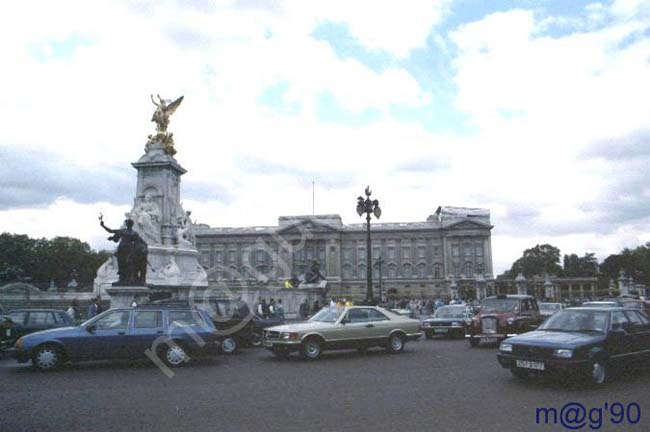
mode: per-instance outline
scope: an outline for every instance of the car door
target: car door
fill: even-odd
[[[629,332],[633,338],[633,350],[638,353],[639,359],[650,357],[650,322],[647,317],[638,311],[624,311],[630,322]]]
[[[623,311],[611,311],[609,330],[606,345],[607,350],[611,358],[616,359],[626,364],[630,360],[630,356],[634,350],[634,336],[629,333],[629,329],[630,323]]]
[[[363,342],[370,337],[370,333],[371,325],[368,321],[368,308],[355,308],[349,310],[346,317],[342,320],[345,324],[340,329],[340,337],[337,337],[342,347],[349,347]]]
[[[131,310],[114,310],[101,315],[98,319],[90,323],[86,328],[87,334],[83,343],[87,349],[86,356],[90,358],[101,359],[118,358],[127,356],[127,331]]]
[[[127,343],[126,349],[127,349],[126,355],[130,358],[143,357],[145,350],[150,349],[154,345],[154,341],[158,338],[164,336],[163,319],[163,313],[159,310],[134,310],[133,313],[132,323],[128,330]]]
[[[366,311],[368,312],[369,336],[370,338],[378,340],[387,338],[390,334],[391,331],[395,328],[395,324],[385,315],[381,312],[375,309],[370,308]]]

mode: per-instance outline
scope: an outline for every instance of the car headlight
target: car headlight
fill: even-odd
[[[452,322],[451,326],[454,327],[460,327],[463,325],[459,322]]]
[[[555,357],[564,358],[571,358],[573,354],[573,350],[569,349],[555,349],[553,354]]]
[[[507,319],[507,324],[510,326],[514,324],[515,320],[516,319],[512,318],[513,317]]]
[[[290,332],[283,332],[281,335],[281,339],[286,340],[297,340],[298,338],[298,333]]]
[[[15,348],[18,349],[22,349],[24,345],[24,343],[23,338],[19,338],[16,342],[15,344]]]
[[[499,350],[503,352],[512,352],[512,344],[508,343],[501,343]]]
[[[425,327],[430,327],[431,325],[431,323],[427,322],[422,323],[422,326]]]

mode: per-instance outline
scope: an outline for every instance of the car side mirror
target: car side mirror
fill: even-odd
[[[339,322],[344,325],[350,322],[349,318],[346,317],[344,318]]]
[[[86,326],[86,331],[90,333],[92,333],[96,330],[96,326],[94,325],[88,325],[90,326]]]

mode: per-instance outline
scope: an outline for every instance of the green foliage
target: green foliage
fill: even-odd
[[[635,282],[644,284],[650,287],[650,242],[631,250],[626,248],[619,254],[614,254],[607,257],[603,262],[600,267],[601,274],[604,279],[618,281],[620,271],[623,270],[626,275],[632,277]]]
[[[506,273],[509,278],[515,278],[520,272],[527,278],[537,275],[542,275],[546,273],[553,275],[563,275],[562,267],[559,265],[560,259],[560,249],[548,244],[542,244],[525,250],[522,257],[513,263],[512,267]]]
[[[78,282],[88,282],[92,281],[100,265],[107,259],[110,254],[103,251],[97,252],[92,250],[88,244],[77,239],[68,237],[56,237],[52,239],[32,239],[25,235],[2,233],[0,237],[0,280],[4,282],[27,278],[35,282],[46,282],[53,280],[60,286],[70,281],[71,274],[76,271]]]
[[[598,262],[594,253],[587,253],[582,257],[580,257],[576,254],[565,255],[563,260],[564,264],[563,266],[564,276],[571,277],[590,277],[597,276],[598,272]]]

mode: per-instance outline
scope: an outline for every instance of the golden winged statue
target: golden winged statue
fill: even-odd
[[[157,132],[166,132],[169,122],[169,116],[174,113],[182,101],[184,97],[183,95],[174,101],[162,99],[159,94],[157,95],[158,101],[157,103],[155,100],[152,94],[151,99],[153,103],[157,107],[152,117],[151,121],[156,123],[156,128]]]

